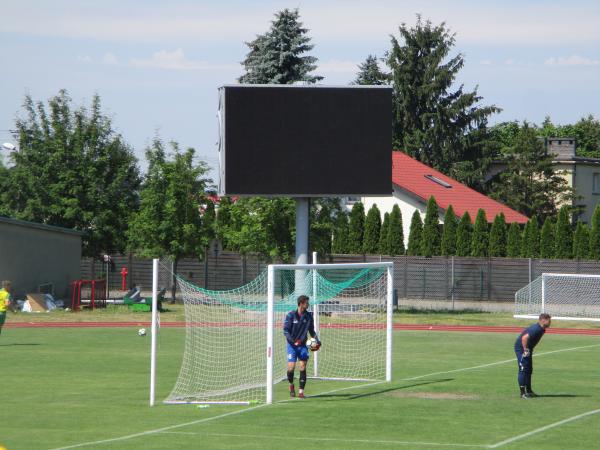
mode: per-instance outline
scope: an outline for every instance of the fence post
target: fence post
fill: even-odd
[[[403,256],[404,264],[404,298],[407,299],[407,288],[408,278],[407,274],[408,262],[408,255],[404,255],[406,256]]]
[[[451,284],[452,282],[451,288],[452,308],[453,312],[455,308],[455,258],[453,255],[451,258]]]
[[[491,257],[488,257],[488,301],[491,301],[492,283],[492,270]]]

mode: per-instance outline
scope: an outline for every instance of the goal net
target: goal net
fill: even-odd
[[[318,335],[323,344],[320,350],[311,354],[308,370],[314,377],[341,380],[391,380],[392,308],[392,262],[354,264],[271,265],[253,281],[236,289],[221,291],[203,289],[178,276],[178,286],[182,294],[185,307],[186,327],[185,347],[179,377],[165,403],[228,403],[273,402],[273,385],[286,378],[286,343],[283,333],[283,322],[286,314],[297,308],[297,297],[304,294],[309,297]]]
[[[600,275],[580,274],[565,274],[545,273],[515,293],[515,317],[522,318],[537,318],[540,313],[548,313],[556,319],[600,321]]]

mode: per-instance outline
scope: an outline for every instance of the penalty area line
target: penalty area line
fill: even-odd
[[[52,450],[64,450],[102,444],[117,442],[160,433],[164,433],[178,428],[205,423],[211,421],[255,410],[270,405],[266,404],[259,405],[214,416],[184,423],[169,426],[118,437],[101,440],[85,442],[51,449]],[[332,390],[311,396],[312,398],[337,392],[350,389],[370,386],[383,383],[383,381],[373,383],[356,385]],[[291,400],[282,400],[277,402],[274,402],[272,406],[289,402]]]
[[[408,378],[404,378],[400,381],[411,381],[428,377],[432,376],[441,375],[459,372],[484,368],[515,362],[515,358],[474,366],[469,367],[437,372],[426,374]],[[595,344],[591,345],[583,346],[561,349],[534,354],[533,357],[538,357],[558,353],[596,347],[600,347],[600,344]]]
[[[372,444],[404,445],[434,447],[457,447],[480,448],[486,448],[487,445],[471,444],[442,443],[413,441],[391,440],[338,438],[316,437],[283,436],[271,435],[241,434],[212,433],[192,432],[171,432],[167,431],[160,434],[167,434],[190,435],[212,437],[222,437],[249,438],[270,439],[295,440],[317,442],[336,442]]]
[[[485,447],[492,449],[498,448],[516,441],[521,440],[540,433],[550,429],[555,428],[568,423],[576,421],[580,419],[600,413],[600,408],[595,410],[590,411],[547,425],[523,434],[512,437],[494,444],[489,445]]]

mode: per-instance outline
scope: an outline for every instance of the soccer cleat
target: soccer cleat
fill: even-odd
[[[293,384],[292,384],[289,386],[290,396],[292,398],[296,397],[295,388]]]
[[[530,399],[534,397],[529,393],[523,393],[525,394],[521,394],[521,398],[524,399]]]
[[[527,393],[531,398],[540,397],[535,392],[531,391],[527,392]]]
[[[305,396],[303,392],[300,392],[298,396],[298,398],[303,399],[305,398]]]

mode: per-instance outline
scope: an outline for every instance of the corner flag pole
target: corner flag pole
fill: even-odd
[[[157,303],[158,281],[158,267],[159,259],[154,258],[153,261],[152,293],[152,311],[151,334],[151,356],[150,379],[150,397],[149,402],[150,406],[154,406],[155,402],[156,365],[156,350],[157,328]]]

